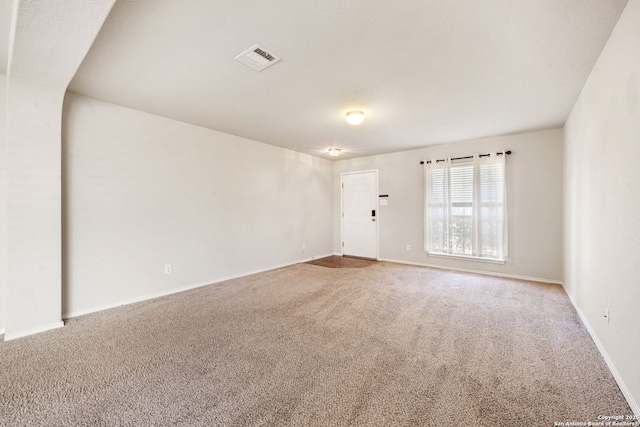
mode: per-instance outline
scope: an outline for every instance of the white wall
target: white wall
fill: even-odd
[[[373,169],[379,169],[379,194],[389,194],[388,205],[379,207],[379,253],[381,259],[433,265],[442,267],[490,272],[555,281],[562,281],[562,129],[490,138],[428,147],[422,149],[340,161],[335,163],[334,174],[334,253],[341,253],[340,220],[340,173]],[[503,150],[513,150],[507,161],[509,219],[509,258],[505,265],[431,257],[424,252],[423,233],[423,167],[419,164],[419,160],[464,156],[477,153]],[[405,246],[411,244],[412,250],[408,253]]]
[[[61,206],[61,116],[66,88],[79,67],[115,0],[96,0],[89,3],[82,0],[59,2],[44,2],[37,0],[23,0],[13,2],[7,77],[6,109],[6,259],[6,331],[4,339],[8,340],[62,326],[61,313],[61,265],[62,261]]]
[[[0,74],[0,334],[4,334],[6,326],[7,292],[7,278],[6,274],[7,260],[7,229],[6,210],[7,206],[6,191],[6,170],[7,148],[6,136],[7,131],[6,122],[6,95],[7,81],[5,75]]]
[[[327,254],[332,252],[332,165],[330,161],[68,93],[65,103],[63,133],[63,231],[64,253],[63,314],[75,315],[137,299],[161,294]],[[172,274],[164,274],[164,264],[172,264]]]
[[[591,329],[594,340],[600,345],[635,412],[640,414],[640,308],[640,84],[640,0],[630,0],[592,72],[565,126],[565,288]],[[605,307],[610,310],[609,324],[604,317]]]
[[[61,238],[60,138],[61,128],[60,118],[64,94],[53,85],[45,85],[19,77],[9,77],[7,92],[7,213],[7,284],[6,339],[11,339],[62,326],[61,313]]]

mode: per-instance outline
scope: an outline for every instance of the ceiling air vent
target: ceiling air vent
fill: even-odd
[[[282,59],[260,45],[256,44],[242,53],[235,57],[235,59],[256,70],[260,71],[276,63]]]

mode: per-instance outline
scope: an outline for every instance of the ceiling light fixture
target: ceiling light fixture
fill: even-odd
[[[329,155],[333,157],[336,157],[340,155],[341,150],[337,148],[330,148],[328,151]]]
[[[364,118],[364,113],[361,111],[349,111],[346,116],[346,120],[349,124],[353,125],[357,125],[363,122],[365,117]]]

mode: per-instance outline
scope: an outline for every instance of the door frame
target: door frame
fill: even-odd
[[[375,206],[376,214],[376,237],[375,241],[376,249],[376,255],[375,259],[379,261],[379,234],[380,220],[379,197],[379,169],[372,169],[368,170],[347,172],[342,172],[340,175],[340,217],[341,233],[340,238],[341,242],[340,251],[341,256],[344,256],[344,175],[350,175],[366,173],[375,173],[375,188],[376,208]]]

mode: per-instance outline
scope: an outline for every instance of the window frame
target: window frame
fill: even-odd
[[[432,257],[500,264],[507,263],[508,251],[506,183],[506,165],[504,161],[506,153],[502,151],[502,161],[494,160],[488,164],[483,164],[478,154],[472,156],[471,160],[455,162],[456,159],[444,159],[444,165],[436,165],[439,161],[435,161],[435,168],[425,164],[425,249],[428,256]],[[486,201],[481,199],[487,191],[496,194],[500,194],[498,202],[499,211],[495,217],[494,224],[501,226],[493,242],[497,257],[489,257],[481,255],[486,247],[486,237],[480,237],[482,224],[486,222],[488,217],[481,213],[481,208],[486,207]],[[454,252],[454,217],[463,217],[463,253]],[[500,165],[497,176],[499,180],[491,182],[497,187],[489,189],[479,187],[488,181],[480,177],[483,167],[493,168],[496,164]],[[462,169],[471,166],[472,186],[471,199],[469,203],[468,182],[468,177],[451,172],[458,168]],[[471,218],[472,223],[470,232],[471,246],[471,253],[466,249],[467,241],[464,232],[466,218]],[[453,215],[455,207],[471,207],[471,215]],[[433,249],[433,242],[438,242],[442,249]],[[434,235],[434,230],[442,230],[440,235]],[[498,153],[490,153],[496,159]],[[439,226],[433,226],[440,220]],[[439,175],[437,180],[434,173]],[[439,198],[433,199],[434,195]]]

